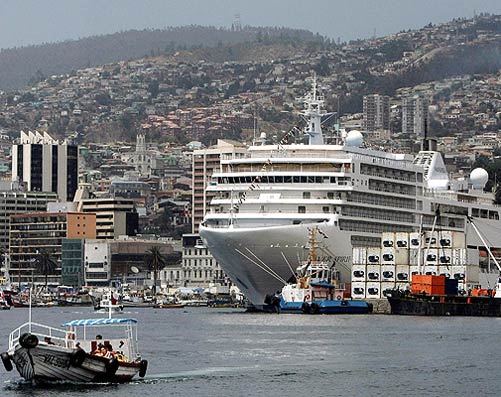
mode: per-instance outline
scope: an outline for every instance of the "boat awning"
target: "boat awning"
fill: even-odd
[[[127,318],[99,318],[97,319],[89,319],[73,320],[62,324],[63,327],[70,326],[92,326],[109,325],[113,325],[129,323],[137,323],[137,319]]]

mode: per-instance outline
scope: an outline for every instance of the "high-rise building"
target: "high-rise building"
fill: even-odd
[[[192,216],[192,232],[197,233],[204,216],[214,195],[210,192],[206,192],[206,188],[210,185],[212,174],[220,170],[221,164],[220,159],[225,156],[232,156],[233,158],[244,157],[247,151],[246,147],[242,144],[235,141],[218,139],[217,144],[207,149],[195,150],[193,154],[193,193]]]
[[[12,180],[26,183],[27,191],[56,192],[60,201],[72,201],[78,186],[78,146],[69,144],[67,141],[60,142],[52,138],[46,132],[40,133],[36,131],[26,133],[21,131],[19,141],[12,146]]]
[[[390,127],[390,116],[389,97],[387,96],[376,94],[364,96],[363,101],[363,121],[362,126],[364,131],[372,133],[378,131],[389,131]]]
[[[425,125],[429,104],[427,99],[416,95],[402,99],[402,133],[420,138],[424,137]]]

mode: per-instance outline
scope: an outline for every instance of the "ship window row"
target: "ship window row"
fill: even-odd
[[[369,189],[371,190],[380,191],[399,194],[415,196],[416,192],[416,187],[389,182],[385,182],[377,180],[369,179]]]
[[[416,205],[414,200],[410,199],[403,198],[391,197],[366,193],[354,192],[348,192],[346,200],[349,202],[355,202],[368,204],[381,206],[402,208],[411,209],[416,209]]]
[[[385,210],[372,208],[352,207],[341,207],[341,215],[347,216],[376,219],[383,220],[403,222],[410,223],[414,223],[415,217],[413,213],[409,213]]]
[[[415,172],[383,167],[365,164],[361,164],[360,169],[360,173],[365,175],[381,177],[383,178],[400,180],[410,182],[423,182],[423,173],[415,173]]]
[[[223,166],[223,172],[262,172],[264,168],[272,172],[352,172],[352,164],[349,163],[345,164],[303,164],[292,163],[294,164],[276,164],[272,163],[270,164],[255,164],[235,165]]]
[[[348,185],[351,179],[346,177],[313,176],[269,176],[265,175],[260,177],[256,176],[236,177],[217,177],[217,184],[250,184],[254,183],[265,184],[271,184],[294,183],[300,184],[313,183],[317,184],[328,183],[343,185]]]
[[[360,220],[354,221],[343,219],[339,219],[339,225],[341,230],[354,231],[359,232],[372,233],[395,232],[413,232],[413,226],[397,225],[388,224],[380,223],[374,223],[359,221]]]
[[[428,225],[430,228],[435,222],[436,227],[448,227],[459,228],[463,229],[465,224],[464,219],[460,218],[441,216],[436,219],[435,220],[435,216],[425,215],[423,218],[423,224]]]
[[[498,211],[487,210],[487,209],[472,208],[472,215],[473,217],[482,218],[486,219],[499,220],[499,215]]]

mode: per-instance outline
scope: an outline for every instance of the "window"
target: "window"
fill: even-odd
[[[310,199],[311,197],[311,193],[309,192],[303,192],[303,199]]]
[[[306,213],[306,209],[305,206],[299,206],[298,209],[298,213]]]

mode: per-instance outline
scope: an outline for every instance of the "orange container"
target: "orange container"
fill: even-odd
[[[445,287],[446,286],[442,285],[418,284],[417,284],[413,282],[411,288],[411,292],[415,294],[422,294],[423,292],[429,295],[445,295]]]
[[[412,278],[412,283],[420,284],[425,285],[430,285],[445,286],[445,276],[423,275],[413,275]]]

